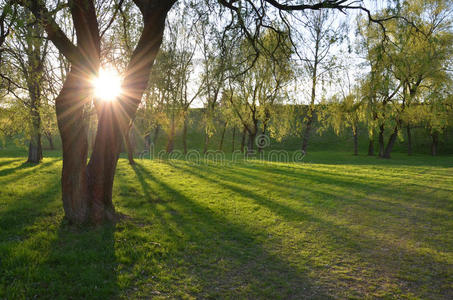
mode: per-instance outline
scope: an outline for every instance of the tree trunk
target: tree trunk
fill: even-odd
[[[209,139],[209,135],[207,129],[205,131],[205,139],[204,144],[203,153],[206,154],[208,150]]]
[[[131,124],[127,133],[126,135],[125,133],[125,139],[126,147],[128,155],[128,160],[130,165],[135,165],[134,157],[135,141],[132,141],[134,133],[133,132],[133,125]]]
[[[312,120],[313,120],[313,116],[307,116],[308,120],[306,122],[305,126],[305,130],[303,134],[303,140],[301,150],[304,152],[306,152],[308,145],[309,138],[311,130]],[[314,112],[310,112],[311,115]],[[311,110],[310,108],[309,110]]]
[[[173,117],[172,116],[170,127],[170,131],[168,137],[167,145],[166,150],[167,153],[172,153],[174,149],[174,144],[175,126],[175,121]]]
[[[408,125],[406,129],[407,129],[407,137],[408,145],[407,152],[408,150],[408,155],[412,155],[412,142],[411,127]]]
[[[154,147],[156,147],[156,145],[160,131],[160,125],[156,125],[154,132],[153,143]]]
[[[254,150],[255,140],[257,134],[256,130],[255,132],[249,132],[248,139],[247,148],[247,152],[248,154],[252,154]]]
[[[310,103],[308,107],[306,119],[305,130],[303,136],[303,140],[301,150],[305,153],[308,146],[308,142],[312,125],[313,119],[314,108],[316,97],[317,78],[318,74],[317,72],[319,60],[319,55],[320,45],[322,37],[321,29],[317,27],[315,30],[316,36],[314,59],[312,73],[312,83],[311,96]]]
[[[42,152],[41,135],[40,131],[41,127],[41,119],[38,111],[35,107],[36,104],[32,104],[33,108],[31,112],[32,122],[32,130],[30,138],[28,154],[28,158],[27,162],[32,163],[39,163],[43,157]]]
[[[241,145],[241,152],[244,153],[245,144],[246,134],[246,127],[244,126],[242,134]]]
[[[27,162],[32,163],[39,163],[42,159],[43,158],[42,151],[41,138],[41,134],[32,135],[29,143],[28,154],[28,158]]]
[[[182,134],[183,146],[184,154],[187,154],[187,123],[187,119],[186,114],[184,114],[183,129],[183,136]]]
[[[368,152],[368,156],[374,156],[374,142],[373,138],[370,137],[369,140]]]
[[[87,152],[88,148],[87,129],[86,123],[84,120],[84,111],[83,106],[79,103],[87,103],[89,96],[88,87],[83,88],[80,78],[84,78],[85,75],[81,72],[77,72],[77,67],[73,66],[67,77],[62,89],[56,100],[56,110],[58,125],[62,142],[63,158],[62,179],[61,177],[62,189],[62,198],[65,215],[69,222],[79,224],[87,222],[89,218],[89,202],[87,174]]]
[[[382,123],[379,128],[379,135],[378,139],[379,145],[379,157],[384,157],[384,147],[385,149],[384,140],[384,126]]]
[[[221,136],[221,138],[219,146],[219,150],[222,151],[223,147],[224,138],[227,126],[227,122],[225,122],[224,125],[223,130]]]
[[[435,132],[431,134],[432,138],[431,151],[432,156],[436,156],[437,155],[438,145],[438,134],[439,133]]]
[[[87,183],[90,202],[89,208],[92,222],[98,224],[106,220],[112,221],[116,219],[115,211],[112,200],[112,192],[115,173],[121,147],[123,134],[125,138],[129,133],[129,129],[125,129],[122,133],[121,122],[118,118],[120,116],[114,102],[103,102],[101,110],[96,137],[91,157],[87,167]]]
[[[47,139],[49,144],[50,150],[55,150],[55,147],[53,141],[52,135],[50,133],[46,133],[45,135]]]
[[[355,131],[353,131],[354,147],[354,155],[357,156],[358,154],[358,134],[356,129]]]
[[[232,152],[236,151],[235,150],[235,139],[236,131],[236,127],[233,127],[232,140]]]
[[[144,146],[144,150],[150,151],[151,145],[151,134],[149,133],[147,133],[144,138],[145,145]]]
[[[394,131],[390,137],[384,152],[383,158],[391,158],[391,152],[392,150],[397,137],[398,132],[398,128],[396,125]]]

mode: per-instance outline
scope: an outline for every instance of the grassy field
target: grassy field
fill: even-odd
[[[63,220],[59,180],[61,161],[58,156],[47,158],[39,165],[27,165],[24,158],[5,151],[0,160],[0,299],[41,298],[58,299],[94,298],[103,299],[126,298],[224,298],[275,299],[376,298],[453,299],[453,157],[407,156],[396,153],[391,161],[362,156],[354,157],[347,153],[317,152],[306,156],[303,163],[241,162],[222,165],[213,163],[195,164],[183,161],[163,161],[139,160],[135,167],[130,167],[124,159],[120,159],[114,190],[114,201],[118,210],[127,216],[120,223],[94,229],[69,227]]]

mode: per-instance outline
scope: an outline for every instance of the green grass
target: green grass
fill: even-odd
[[[45,158],[41,165],[26,165],[23,157],[0,157],[0,299],[41,298],[57,299],[80,298],[234,298],[238,299],[369,298],[453,299],[453,158],[395,154],[391,161],[362,156],[354,157],[346,153],[315,152],[306,156],[304,163],[294,164],[264,162],[230,163],[223,165],[208,163],[196,165],[190,162],[138,160],[134,169],[122,158],[119,163],[114,190],[114,199],[117,210],[128,216],[118,224],[94,228],[75,228],[64,224],[59,181],[61,162],[59,157]]]

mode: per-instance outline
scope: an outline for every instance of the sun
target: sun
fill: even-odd
[[[113,101],[120,95],[122,91],[121,86],[121,82],[122,80],[120,76],[115,70],[111,69],[106,69],[100,68],[98,77],[93,80],[94,90],[96,98],[105,101]]]

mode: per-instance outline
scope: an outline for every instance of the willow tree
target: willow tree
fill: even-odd
[[[67,8],[72,19],[72,28],[77,40],[74,44],[61,27],[53,11],[47,7],[55,2],[40,0],[11,0],[6,2],[21,5],[28,9],[44,27],[48,38],[72,66],[66,77],[62,88],[56,100],[57,119],[63,147],[62,194],[66,218],[71,222],[78,223],[90,222],[100,223],[106,220],[114,220],[116,216],[112,200],[112,190],[115,171],[123,137],[128,131],[147,85],[153,63],[161,44],[168,12],[176,1],[172,0],[133,0],[141,15],[140,36],[125,69],[122,85],[123,93],[113,102],[94,101],[98,122],[97,132],[91,157],[87,165],[88,149],[86,116],[87,108],[93,101],[93,88],[90,80],[97,75],[101,60],[101,37],[107,28],[100,28],[94,0],[70,0],[63,8]],[[228,0],[212,1],[200,0],[197,5],[206,5],[210,9],[219,3],[225,19],[223,24],[231,24],[226,28],[239,27],[242,35],[258,50],[254,37],[258,37],[261,29],[271,27],[276,18],[288,16],[295,11],[327,9],[358,9],[367,11],[357,1],[337,0],[324,0],[316,3],[310,2],[266,0],[258,3],[250,0],[232,1]],[[112,12],[112,17],[119,15]]]
[[[226,92],[231,106],[237,115],[248,134],[248,149],[253,151],[255,144],[255,139],[258,134],[261,127],[263,133],[267,133],[269,123],[275,112],[274,107],[279,104],[282,104],[286,97],[285,91],[293,80],[293,70],[291,64],[291,56],[292,52],[289,46],[289,40],[287,35],[277,35],[272,29],[264,32],[260,39],[261,55],[247,73],[236,76],[234,80],[230,80],[229,88]],[[250,52],[253,51],[248,43],[244,40],[238,46],[232,55],[236,57],[251,57]]]
[[[408,134],[410,138],[410,124],[404,124],[404,114],[410,106],[419,104],[424,102],[422,95],[424,90],[431,90],[440,81],[444,81],[448,79],[447,65],[452,56],[452,47],[453,35],[451,31],[452,17],[452,9],[448,2],[443,0],[433,0],[429,1],[417,1],[405,2],[401,12],[403,19],[393,19],[386,23],[385,37],[377,27],[368,27],[368,36],[375,40],[374,51],[377,55],[373,59],[383,61],[386,72],[383,79],[374,79],[383,87],[389,86],[391,82],[398,87],[393,90],[398,90],[397,94],[393,93],[386,93],[394,96],[391,100],[391,114],[386,115],[393,117],[388,123],[392,124],[390,136],[383,152],[381,147],[380,155],[385,158],[390,158],[391,152],[402,127],[406,125]],[[381,133],[384,125],[386,120],[381,120]]]

